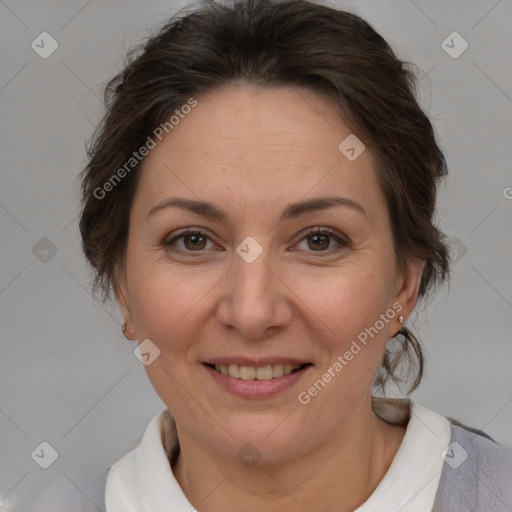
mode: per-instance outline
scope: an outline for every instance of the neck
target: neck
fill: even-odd
[[[275,463],[264,463],[263,459],[251,468],[244,468],[238,460],[227,458],[177,426],[181,452],[173,471],[183,491],[193,506],[202,512],[232,512],[240,510],[265,510],[270,512],[287,510],[291,507],[302,508],[309,512],[354,510],[368,499],[388,470],[405,434],[405,427],[390,425],[378,417],[371,408],[371,394],[351,417],[329,437],[290,460]]]

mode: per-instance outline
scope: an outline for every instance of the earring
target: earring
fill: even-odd
[[[400,334],[404,336],[407,336],[408,333],[407,328],[404,327],[405,320],[404,319],[403,315],[399,315],[398,320],[402,327],[401,328],[397,333],[397,335]]]
[[[135,341],[136,338],[132,339],[127,335],[127,331],[129,331],[133,337],[135,334],[132,330],[127,328],[128,324],[128,322],[125,322],[122,326],[122,332],[126,339],[127,339],[130,341]]]

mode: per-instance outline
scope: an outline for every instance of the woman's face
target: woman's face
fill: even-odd
[[[419,269],[406,279],[397,272],[386,202],[378,184],[369,150],[362,150],[349,138],[340,151],[339,146],[351,133],[329,99],[307,89],[295,87],[258,89],[245,85],[234,85],[195,99],[199,102],[146,157],[131,211],[126,263],[120,274],[118,299],[124,316],[140,342],[150,339],[146,369],[152,384],[177,421],[178,431],[231,458],[248,442],[269,460],[282,460],[314,448],[362,414],[368,414],[372,383],[381,362],[387,339],[399,331],[398,314],[408,315],[415,304]],[[169,204],[174,198],[212,205],[191,209]],[[232,368],[227,376],[213,369],[214,364]],[[284,371],[305,364],[299,371],[278,377]],[[335,202],[314,202],[322,198],[342,198]],[[236,378],[237,367],[243,378]]]

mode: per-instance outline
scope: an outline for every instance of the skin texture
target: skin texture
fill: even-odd
[[[126,262],[119,270],[116,293],[123,317],[138,340],[150,339],[162,352],[146,370],[151,383],[175,418],[182,452],[173,471],[187,497],[198,511],[273,510],[353,510],[369,497],[387,471],[403,438],[406,428],[389,425],[371,411],[371,385],[382,360],[387,340],[400,329],[398,314],[305,406],[297,400],[350,346],[359,333],[371,326],[396,302],[402,305],[401,313],[406,320],[416,303],[421,265],[413,261],[406,276],[398,272],[385,200],[379,187],[368,148],[352,163],[337,148],[350,133],[331,100],[306,88],[288,87],[257,88],[246,84],[234,84],[197,98],[198,104],[146,158],[131,210]],[[265,399],[244,399],[220,388],[201,363],[220,356],[270,356],[299,358],[313,365],[292,388]],[[344,206],[308,213],[290,220],[278,221],[288,203],[336,194],[360,203],[366,213]],[[170,196],[211,201],[227,212],[228,223],[212,220],[176,207],[167,207],[148,217],[149,210]],[[248,235],[254,238],[264,250],[256,260],[249,264],[234,251]],[[180,239],[175,242],[173,251],[165,245],[179,228],[199,228],[209,237],[205,240]],[[248,468],[237,459],[237,451],[250,442],[263,454],[255,466]],[[317,241],[306,233],[307,228],[330,228],[350,242],[345,246],[331,236]]]

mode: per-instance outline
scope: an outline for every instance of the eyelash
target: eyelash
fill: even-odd
[[[334,230],[330,228],[315,227],[307,231],[299,241],[299,243],[303,240],[311,236],[318,234],[328,235],[339,243],[336,247],[324,250],[314,251],[307,251],[309,252],[322,254],[330,255],[343,249],[350,245],[347,239],[336,234]],[[186,253],[194,258],[198,256],[191,256],[194,252],[201,253],[205,252],[205,250],[192,251],[181,249],[177,249],[173,247],[176,241],[188,235],[199,235],[210,240],[210,237],[204,232],[198,229],[185,228],[177,233],[170,241],[164,240],[163,244],[166,249],[176,252]]]

